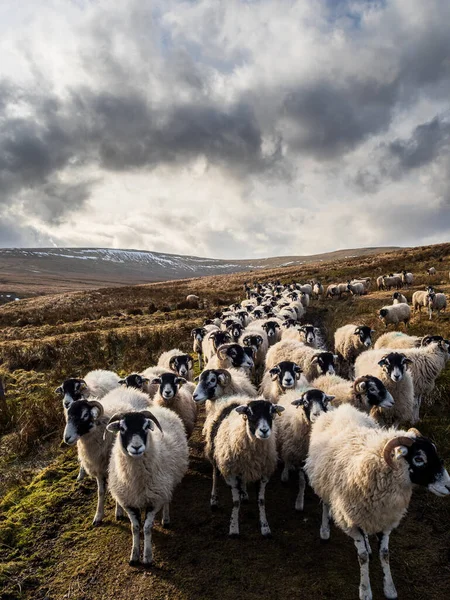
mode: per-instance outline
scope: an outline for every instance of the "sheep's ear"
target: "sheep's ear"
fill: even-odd
[[[145,377],[142,377],[142,382],[143,384],[148,383],[150,382],[149,378]]]
[[[366,381],[360,381],[360,382],[356,384],[356,389],[359,391],[364,391],[367,389],[367,385]]]
[[[388,360],[387,362],[386,358],[382,358],[378,363],[379,366],[383,367],[387,365],[388,364]]]
[[[196,376],[194,379],[194,382],[198,383],[200,379],[200,376]]]
[[[279,367],[275,367],[271,369],[270,368],[269,373],[270,375],[272,380],[275,381],[280,373],[281,371]]]
[[[407,366],[405,367],[408,369],[411,364],[413,364],[413,361],[410,359],[406,357],[402,360],[402,364]]]
[[[302,397],[298,399],[291,402],[292,405],[297,407],[298,408],[300,406],[308,406],[308,402],[302,395]]]
[[[360,331],[360,329],[361,328],[357,327],[354,332],[354,335],[359,335]]]
[[[188,362],[188,368],[191,369],[193,368],[193,361],[192,357],[189,357]]]
[[[281,414],[285,409],[285,407],[281,405],[275,404],[273,404],[270,409],[272,414],[281,415]]]
[[[175,384],[181,386],[188,382],[187,381],[185,378],[181,377],[176,377],[175,380]]]
[[[372,330],[374,329],[370,330],[370,334],[375,334],[376,332],[376,330]]]
[[[64,392],[62,386],[60,386],[55,389],[55,394],[63,396],[64,394]]]
[[[314,356],[311,361],[311,364],[316,364],[318,362],[319,358],[318,356]]]
[[[83,380],[82,380],[79,385],[79,390],[82,391],[87,390],[88,388],[88,387],[85,381]]]
[[[333,395],[329,395],[325,394],[324,396],[325,404],[326,405],[331,402],[337,397]]]
[[[160,385],[162,381],[161,382],[161,378],[157,377],[153,379],[151,383],[153,384],[157,384]]]
[[[118,381],[119,386],[120,385],[124,385],[126,384],[126,380],[124,379],[122,379]]]
[[[108,431],[112,433],[118,433],[120,429],[120,422],[121,421],[117,420],[107,424],[106,429]]]
[[[239,405],[241,406],[237,406],[235,409],[236,412],[242,415],[248,415],[250,411],[247,405]]]

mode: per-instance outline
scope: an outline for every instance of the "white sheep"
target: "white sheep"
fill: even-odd
[[[123,388],[119,387],[105,395],[101,401],[80,399],[73,401],[68,408],[66,414],[66,424],[63,438],[65,443],[71,446],[77,444],[78,455],[81,465],[87,474],[96,479],[98,491],[97,507],[93,523],[94,526],[99,525],[103,519],[109,458],[112,444],[112,438],[105,435],[106,426],[112,415],[119,411],[144,410],[150,406],[150,401],[147,395],[133,388]],[[116,518],[120,518],[122,514],[120,502],[116,509]]]
[[[221,473],[232,492],[233,505],[229,531],[230,536],[239,536],[239,512],[241,497],[246,497],[246,485],[251,482],[259,482],[258,500],[260,527],[262,536],[269,536],[271,532],[267,520],[265,508],[265,488],[277,465],[276,432],[274,417],[282,412],[284,408],[264,400],[246,399],[242,396],[237,396],[220,405],[220,409],[208,414],[205,422],[206,444],[205,453],[213,465],[213,487],[211,495],[211,506],[216,507],[218,502],[216,488],[217,475],[216,469]]]
[[[276,403],[281,395],[285,393],[287,390],[304,388],[307,384],[306,380],[302,375],[302,371],[300,367],[291,361],[283,361],[272,368],[265,373],[260,386],[260,395],[271,402]]]
[[[412,305],[414,312],[419,311],[420,314],[422,307],[427,307],[428,302],[427,298],[428,292],[426,291],[417,291],[413,293],[412,300]]]
[[[398,352],[392,352],[387,349],[380,350],[370,350],[361,354],[355,362],[355,378],[367,375],[373,375],[381,380],[394,399],[394,407],[390,409],[379,409],[374,416],[382,423],[416,423],[417,403],[415,397],[412,376],[408,371],[411,361],[405,354]]]
[[[233,368],[228,369],[212,369],[204,370],[196,379],[198,382],[193,394],[193,400],[198,403],[206,402],[206,413],[209,413],[212,409],[218,405],[218,401],[226,401],[228,397],[232,396],[241,395],[248,397],[257,397],[257,392],[255,387],[250,381],[247,375],[243,372]]]
[[[426,346],[434,342],[443,341],[444,337],[437,335],[428,335],[421,337],[408,335],[398,331],[392,331],[384,334],[379,337],[374,345],[374,349],[389,348],[393,349],[414,348]]]
[[[93,398],[99,399],[104,397],[108,393],[114,389],[120,387],[120,377],[113,371],[99,369],[88,372],[83,379],[79,379],[73,378],[65,380],[62,385],[55,389],[55,393],[63,396],[63,406],[66,410],[74,400]]]
[[[109,485],[111,493],[115,499],[126,511],[131,523],[133,541],[130,564],[134,565],[139,564],[141,512],[144,511],[144,538],[143,563],[146,567],[152,564],[153,558],[151,539],[151,531],[156,514],[162,509],[162,525],[167,526],[170,522],[169,507],[175,487],[180,483],[188,468],[188,450],[187,441],[183,425],[180,419],[174,412],[163,407],[156,406],[150,411],[120,413],[113,416],[107,426],[107,430],[118,434],[112,449],[109,467]],[[154,431],[156,425],[160,431]]]
[[[321,390],[329,395],[335,396],[331,406],[336,407],[344,403],[348,403],[365,412],[370,413],[374,407],[385,408],[392,408],[394,403],[392,396],[386,388],[381,380],[371,375],[360,377],[354,381],[350,381],[336,375],[322,375],[311,382],[311,386]]]
[[[402,278],[400,274],[393,274],[388,276],[384,276],[383,279],[384,289],[390,290],[392,288],[400,289],[402,286]]]
[[[335,374],[334,362],[337,357],[330,352],[322,351],[315,349],[293,340],[282,340],[270,348],[266,357],[266,370],[270,369],[274,367],[279,363],[283,361],[290,361],[296,363],[302,368],[304,377],[309,381],[323,374],[328,373]]]
[[[319,348],[322,342],[320,335],[320,330],[316,327],[310,324],[304,325],[296,325],[292,327],[289,327],[282,332],[281,337],[282,340],[296,340],[301,342],[313,348]]]
[[[228,331],[223,331],[219,329],[214,329],[206,334],[202,342],[202,353],[204,357],[206,362],[212,357],[214,356],[220,346],[224,344],[232,342],[231,336]]]
[[[361,282],[356,282],[354,283],[350,282],[347,284],[347,288],[353,296],[360,296],[365,294],[366,293],[366,289],[365,285]]]
[[[235,368],[241,370],[246,374],[249,375],[251,370],[254,366],[253,357],[252,359],[253,352],[252,348],[245,348],[238,344],[228,343],[220,346],[217,350],[216,354],[211,357],[206,364],[205,369],[224,369]]]
[[[339,296],[339,292],[338,287],[336,284],[330,284],[327,288],[326,297],[325,295],[326,298],[331,297]]]
[[[409,286],[413,284],[414,280],[414,278],[413,273],[403,270],[402,275],[402,282],[404,286]]]
[[[279,455],[284,464],[284,468],[281,478],[283,482],[288,482],[290,469],[298,471],[299,479],[299,489],[295,504],[295,510],[302,511],[304,507],[304,494],[306,483],[303,467],[308,453],[309,437],[311,425],[323,411],[327,411],[329,402],[333,400],[334,396],[329,396],[321,390],[304,388],[303,390],[289,390],[279,398],[279,404],[285,408],[285,412],[281,416],[278,429],[277,442]]]
[[[385,289],[384,280],[384,276],[382,275],[380,276],[378,276],[376,281],[378,290],[380,290]]]
[[[268,337],[266,332],[259,324],[254,322],[249,325],[242,333],[239,343],[244,347],[249,347],[253,349],[253,360],[255,368],[257,369],[264,366],[265,360],[269,347]]]
[[[334,335],[335,351],[341,363],[346,363],[350,372],[357,357],[371,346],[372,342],[372,336],[375,332],[369,327],[364,325],[348,324],[337,329]]]
[[[316,282],[313,287],[312,295],[316,298],[318,298],[323,295],[324,291],[324,287],[323,286],[320,282]]]
[[[436,448],[431,441],[421,436],[417,430],[404,431],[378,428],[373,420],[350,405],[343,405],[337,409],[321,415],[313,425],[310,437],[309,452],[305,467],[311,486],[323,502],[323,513],[320,537],[326,541],[330,536],[329,519],[331,515],[337,526],[353,539],[357,550],[360,567],[360,579],[359,596],[360,600],[372,600],[369,573],[369,562],[370,548],[367,536],[381,533],[380,548],[380,560],[383,571],[384,595],[388,598],[397,598],[397,593],[392,579],[389,562],[389,538],[391,531],[397,527],[407,511],[414,485],[422,485],[438,496],[447,496],[450,492],[450,478],[437,454]]]
[[[202,351],[202,343],[204,338],[207,334],[207,330],[203,327],[198,327],[191,330],[191,336],[193,339],[193,352],[197,354],[199,365],[200,371],[202,368],[202,360],[203,356]]]
[[[163,406],[175,412],[183,422],[188,439],[192,434],[197,420],[198,408],[193,399],[192,388],[188,387],[184,378],[179,377],[174,373],[166,373],[154,378],[151,382],[152,385],[157,385],[158,389],[153,398],[153,405]]]
[[[439,317],[440,310],[445,311],[447,305],[447,301],[445,293],[437,293],[433,291],[429,291],[427,295],[427,305],[429,312],[429,318],[431,321],[433,311],[437,311]]]
[[[431,276],[436,274],[436,268],[432,267],[427,270],[428,275]]]
[[[411,315],[411,311],[410,306],[404,303],[399,304],[388,305],[381,308],[379,312],[379,317],[384,323],[386,327],[390,324],[397,325],[402,322],[403,322],[407,328]]]
[[[189,381],[193,381],[193,360],[190,355],[176,348],[165,352],[161,355],[158,361],[157,366],[165,368],[169,371],[176,373],[180,377],[182,377]]]

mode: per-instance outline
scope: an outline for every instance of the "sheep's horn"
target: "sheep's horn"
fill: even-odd
[[[416,437],[423,437],[421,433],[415,428],[409,428],[408,431],[409,433],[413,433]]]
[[[104,413],[104,409],[103,405],[100,402],[93,400],[88,402],[91,407],[96,407],[100,410],[98,418],[100,418]]]
[[[393,469],[395,464],[391,455],[392,451],[397,447],[401,446],[405,446],[409,447],[415,442],[412,438],[404,436],[395,437],[388,441],[384,447],[383,451],[383,455],[384,459],[389,466]]]
[[[231,381],[231,374],[225,369],[217,369],[217,372],[221,374],[225,377],[226,381],[226,384],[229,384]]]
[[[108,425],[113,422],[122,420],[122,419],[126,413],[122,412],[117,412],[109,419],[108,424]]]
[[[172,369],[173,367],[174,362],[177,357],[174,356],[170,359],[169,364],[169,368]]]
[[[159,429],[161,432],[163,436],[164,434],[163,430],[157,418],[149,411],[141,411],[141,415],[142,414],[147,418],[153,421]]]

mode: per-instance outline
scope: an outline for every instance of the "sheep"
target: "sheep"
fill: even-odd
[[[324,287],[323,286],[320,282],[316,282],[313,287],[312,294],[316,299],[323,295],[324,291]]]
[[[396,304],[404,303],[407,304],[407,299],[402,293],[397,291],[396,293],[395,291],[392,297],[394,306]]]
[[[302,319],[305,313],[305,309],[309,304],[309,296],[305,295],[302,295],[302,299],[297,301],[292,301],[286,309],[294,309],[295,313],[295,317],[298,320]],[[308,300],[305,299],[308,298]]]
[[[198,327],[191,330],[191,336],[193,339],[193,352],[197,354],[200,371],[202,368],[202,343],[204,338],[207,334],[207,330],[203,327]]]
[[[340,298],[341,298],[343,294],[347,294],[349,290],[348,289],[348,284],[346,283],[340,283],[338,284],[337,285],[337,292]]]
[[[427,307],[428,302],[427,298],[428,292],[426,291],[417,291],[413,293],[412,300],[412,304],[414,312],[419,311],[420,314],[422,307]]]
[[[186,302],[193,308],[199,308],[200,298],[197,296],[193,294],[189,294],[186,298]]]
[[[217,352],[217,348],[224,344],[232,342],[231,336],[229,332],[225,332],[218,329],[212,331],[206,335],[202,342],[202,352],[206,362]]]
[[[248,375],[253,367],[254,365],[252,348],[247,347],[245,348],[238,344],[228,343],[220,346],[217,350],[216,354],[209,359],[206,365],[205,369],[224,369],[235,368],[241,370]]]
[[[401,303],[382,307],[379,312],[379,317],[384,323],[387,328],[390,323],[396,325],[402,322],[404,322],[406,329],[411,316],[411,310],[408,304]]]
[[[287,482],[289,478],[289,470],[298,470],[299,478],[299,488],[294,510],[303,511],[304,507],[304,495],[306,483],[303,467],[308,453],[309,435],[312,424],[322,412],[327,412],[329,403],[335,398],[317,389],[305,389],[300,396],[298,390],[289,390],[279,398],[279,405],[285,407],[285,412],[281,415],[277,435],[277,442],[279,456],[284,463],[284,467],[281,477],[282,482]]]
[[[408,371],[411,360],[402,353],[385,350],[371,350],[360,354],[355,363],[355,378],[367,375],[373,375],[381,380],[394,399],[394,408],[377,410],[374,418],[383,423],[410,423],[414,425],[417,412],[412,376]]]
[[[385,289],[384,278],[384,276],[380,275],[382,276],[377,277],[377,281],[376,279],[377,284],[377,288],[379,291]]]
[[[408,335],[398,331],[392,331],[384,334],[379,337],[374,345],[374,349],[389,348],[397,349],[408,348],[415,348],[429,345],[431,343],[445,340],[441,335],[428,335],[421,337]]]
[[[402,285],[402,278],[401,274],[392,274],[388,276],[384,276],[383,280],[384,282],[384,288],[388,290],[395,287],[397,289],[401,289]]]
[[[394,403],[392,396],[386,388],[380,379],[370,375],[360,377],[354,381],[350,381],[336,375],[327,375],[319,377],[311,382],[311,386],[321,390],[327,394],[334,396],[333,407],[339,406],[344,403],[348,403],[365,412],[370,413],[373,407],[386,408],[392,408]]]
[[[310,303],[310,294],[309,294],[302,292],[299,300],[300,304],[305,308],[309,307]],[[298,318],[301,318],[302,314],[301,316]]]
[[[261,326],[267,334],[268,341],[269,347],[280,341],[281,337],[281,327],[282,321],[278,319],[272,318],[262,323]]]
[[[428,275],[431,276],[436,274],[436,269],[433,267],[432,267],[428,269],[427,272]]]
[[[197,403],[201,403],[206,402],[206,413],[209,413],[213,406],[217,405],[217,400],[226,400],[230,396],[242,395],[248,397],[257,397],[257,392],[255,386],[251,383],[249,379],[243,372],[233,368],[227,369],[212,369],[204,370],[197,379],[198,382],[193,394],[193,400]]]
[[[445,293],[438,293],[434,292],[428,292],[427,297],[427,304],[429,312],[429,319],[432,320],[432,314],[433,310],[437,311],[439,316],[440,310],[445,311],[447,305],[447,301]]]
[[[298,291],[302,293],[307,294],[310,296],[312,295],[313,286],[310,282],[310,284],[305,284],[298,286],[297,287]]]
[[[371,287],[371,279],[372,278],[369,277],[365,278],[354,279],[349,282],[351,284],[362,284],[364,288],[364,294],[368,293]]]
[[[124,386],[127,388],[133,388],[142,391],[146,391],[147,387],[150,382],[148,378],[140,374],[136,373],[128,374],[124,379],[119,380],[119,384]]]
[[[222,329],[226,331],[230,334],[231,341],[237,343],[244,329],[244,327],[239,319],[226,319],[222,324]]]
[[[112,416],[107,426],[107,430],[117,435],[112,448],[109,466],[109,481],[110,491],[115,499],[126,511],[130,520],[133,540],[129,565],[135,565],[139,563],[140,552],[139,543],[141,519],[141,510],[145,512],[143,561],[144,566],[151,566],[153,559],[151,533],[153,522],[157,513],[162,509],[162,524],[167,527],[170,522],[169,507],[175,487],[180,483],[188,469],[188,447],[183,425],[179,417],[173,411],[156,405],[151,411],[147,410],[139,412],[121,412]],[[155,433],[155,425],[161,431]]]
[[[234,537],[239,535],[239,511],[241,498],[246,498],[246,484],[252,482],[259,482],[258,497],[259,517],[261,534],[267,538],[271,533],[265,510],[265,488],[277,465],[276,428],[274,417],[284,411],[283,407],[264,400],[234,396],[221,406],[220,410],[208,415],[205,422],[206,442],[206,454],[213,465],[213,486],[211,496],[211,507],[216,507],[218,503],[216,488],[217,478],[217,470],[221,473],[232,492],[233,505],[229,529],[229,535]]]
[[[302,377],[302,370],[298,365],[290,361],[282,361],[265,373],[260,386],[260,395],[271,402],[276,403],[281,395],[289,389],[297,389],[305,387],[307,384],[306,378]]]
[[[254,353],[253,358],[255,369],[257,369],[264,366],[265,359],[269,346],[267,334],[263,328],[253,323],[249,327],[245,329],[240,338],[239,343],[244,347],[248,347],[253,348]]]
[[[143,371],[140,375],[144,378],[142,390],[152,399],[158,389],[158,384],[152,384],[153,379],[162,375],[167,372],[167,369],[163,367],[153,366],[154,367],[149,367]]]
[[[120,377],[114,372],[100,369],[88,372],[86,376],[82,379],[71,378],[64,381],[60,386],[56,388],[55,393],[63,397],[63,407],[67,410],[71,403],[76,400],[92,398],[101,399],[112,390],[119,387]]]
[[[286,340],[278,343],[271,347],[268,352],[266,358],[266,369],[271,369],[279,363],[286,360],[291,361],[297,364],[302,368],[305,378],[310,381],[322,374],[330,373],[334,375],[334,362],[337,357],[330,352],[316,350],[296,341]]]
[[[297,310],[290,306],[288,306],[283,308],[277,313],[277,317],[283,320],[286,319],[293,319],[298,320],[297,313],[298,315]]]
[[[360,296],[366,293],[366,289],[363,283],[360,282],[354,283],[349,282],[347,285],[347,290],[354,296]]]
[[[343,363],[346,363],[350,372],[358,355],[371,346],[372,342],[372,335],[376,332],[369,327],[364,325],[349,324],[338,328],[335,332],[334,337],[335,351],[341,362],[341,368]]]
[[[319,336],[320,330],[312,325],[311,324],[301,325],[303,326],[296,325],[292,327],[289,327],[282,332],[281,339],[284,340],[296,340],[301,342],[310,347],[315,348],[320,348],[321,340]]]
[[[85,472],[97,480],[98,496],[97,507],[93,522],[94,527],[99,525],[103,520],[109,457],[113,440],[105,434],[105,428],[111,416],[121,410],[144,410],[149,407],[150,401],[147,395],[135,389],[117,388],[105,395],[100,402],[83,398],[75,400],[69,405],[66,414],[66,424],[63,437],[65,443],[70,446],[77,444],[79,461]],[[116,506],[116,518],[120,519],[122,515],[121,504]]]
[[[330,536],[329,520],[331,516],[338,527],[353,539],[357,550],[360,567],[359,599],[372,600],[369,573],[369,562],[370,548],[367,536],[381,533],[380,548],[380,560],[383,571],[384,594],[386,598],[398,598],[392,578],[389,563],[389,538],[391,531],[397,527],[406,513],[414,486],[419,484],[438,496],[447,496],[450,492],[450,478],[439,457],[435,446],[429,439],[422,437],[417,430],[402,431],[378,428],[371,418],[349,405],[343,405],[337,409],[321,415],[312,427],[309,450],[305,468],[310,483],[315,492],[323,500],[323,513],[320,538],[327,541]]]
[[[326,298],[330,297],[339,296],[338,286],[335,284],[330,284],[327,288],[326,297],[325,295]]]
[[[157,366],[166,368],[167,371],[171,371],[189,381],[193,381],[193,360],[191,356],[178,349],[173,349],[163,353],[158,360]]]
[[[153,405],[164,406],[169,409],[174,411],[180,418],[183,423],[188,438],[190,438],[194,430],[197,418],[198,408],[192,397],[192,390],[183,384],[187,383],[185,379],[177,376],[175,373],[165,373],[160,376],[153,379],[151,383],[158,386],[158,390],[153,397]]]
[[[402,277],[402,282],[405,287],[408,287],[413,284],[414,280],[414,277],[412,273],[405,270],[403,270],[401,275]]]

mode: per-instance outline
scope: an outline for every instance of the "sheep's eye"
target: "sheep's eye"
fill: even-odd
[[[120,433],[123,433],[121,434],[125,433],[125,428],[122,426],[120,426]]]
[[[424,458],[422,456],[418,455],[413,457],[412,461],[415,466],[419,467],[423,466],[426,462]]]

